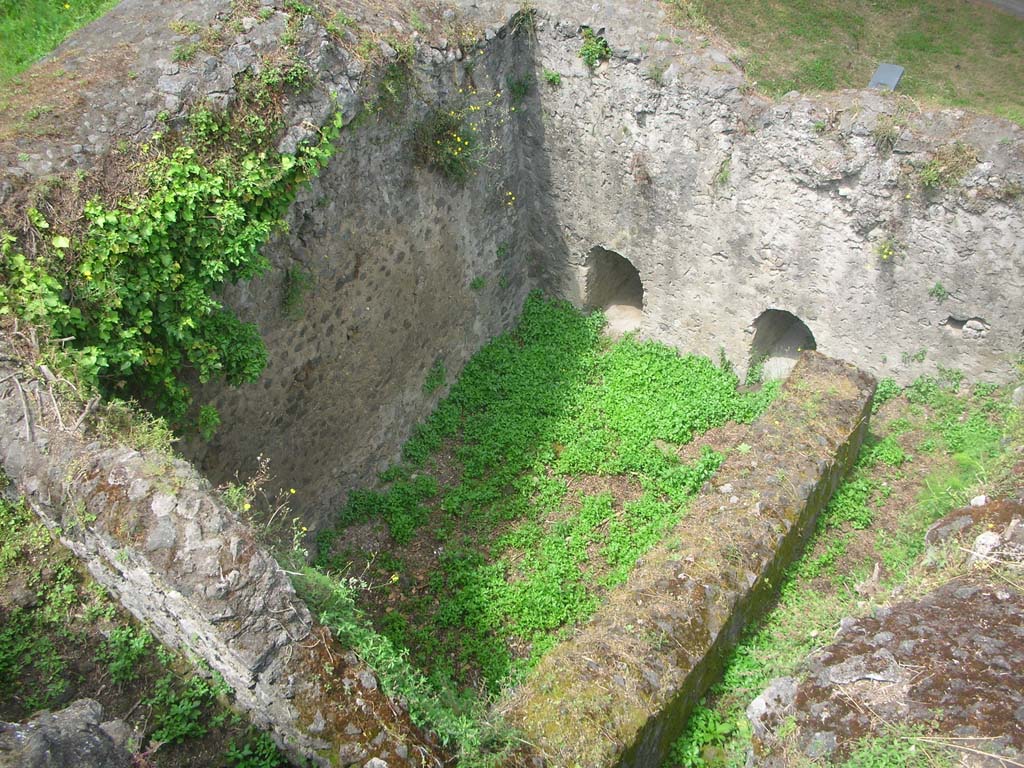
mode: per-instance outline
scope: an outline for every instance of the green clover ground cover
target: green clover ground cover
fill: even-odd
[[[778,388],[773,384],[756,393],[738,393],[736,375],[700,357],[682,355],[662,345],[628,338],[613,344],[602,336],[603,316],[584,316],[567,303],[530,295],[517,328],[489,342],[466,366],[457,383],[405,446],[404,461],[385,472],[386,490],[353,492],[334,529],[320,534],[318,569],[350,584],[359,553],[345,549],[346,528],[381,517],[396,545],[374,557],[354,594],[353,612],[377,605],[371,620],[393,649],[408,648],[409,658],[442,697],[467,709],[479,690],[493,695],[528,669],[566,630],[591,615],[608,589],[624,580],[638,558],[684,516],[687,501],[719,465],[723,457],[706,449],[693,464],[682,464],[672,449],[727,421],[750,422],[762,411]],[[570,488],[582,477],[629,482],[636,491],[627,499],[616,498],[611,490],[588,493]],[[432,569],[414,584],[404,558],[426,542],[437,552]],[[458,465],[456,476],[439,471],[445,463]]]

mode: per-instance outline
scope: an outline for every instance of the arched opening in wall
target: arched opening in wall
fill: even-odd
[[[586,264],[586,306],[590,309],[602,309],[607,317],[607,329],[610,334],[617,335],[639,329],[642,323],[644,300],[644,289],[638,270],[626,258],[615,252],[596,246],[591,252]]]
[[[805,323],[792,313],[783,310],[769,309],[762,313],[753,323],[754,333],[748,371],[755,371],[760,367],[762,380],[774,380],[786,377],[795,364],[801,351],[816,349],[816,343],[813,335]]]

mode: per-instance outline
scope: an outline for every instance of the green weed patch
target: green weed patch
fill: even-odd
[[[326,613],[377,670],[401,663],[416,671],[395,678],[421,680],[406,697],[421,700],[422,720],[460,745],[488,740],[453,725],[480,711],[481,703],[518,679],[570,628],[590,617],[609,589],[624,581],[638,559],[685,515],[687,502],[718,467],[724,457],[706,448],[690,463],[681,462],[676,450],[707,430],[730,421],[752,422],[777,392],[778,384],[741,394],[735,374],[706,360],[628,337],[614,344],[602,336],[603,316],[581,314],[570,305],[531,294],[516,329],[493,340],[472,358],[431,417],[418,427],[403,451],[404,461],[382,474],[383,490],[353,491],[334,528],[319,535],[317,568],[333,578],[313,591],[333,594]],[[393,545],[371,556],[346,544],[353,525],[386,525]]]

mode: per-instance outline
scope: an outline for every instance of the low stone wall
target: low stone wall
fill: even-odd
[[[813,529],[817,517],[854,461],[867,430],[875,380],[850,365],[810,351],[804,353],[775,403],[749,430],[749,450],[733,452],[718,471],[713,484],[692,501],[688,514],[659,547],[644,557],[628,580],[577,635],[551,651],[502,709],[553,766],[660,766],[696,702],[721,671],[725,657],[743,629],[767,605],[783,573]]]
[[[292,755],[309,757],[321,765],[418,765],[421,756],[437,751],[379,689],[373,673],[351,653],[339,647],[326,629],[317,625],[277,562],[255,542],[251,530],[232,513],[190,464],[162,453],[142,452],[97,440],[89,441],[71,427],[75,415],[65,413],[61,421],[47,385],[9,369],[0,368],[0,465],[43,520],[85,564],[94,578],[106,587],[165,644],[187,650],[210,665],[234,690],[237,704],[249,711],[255,724],[268,729]]]

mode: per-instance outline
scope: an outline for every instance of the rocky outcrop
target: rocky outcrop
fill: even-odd
[[[99,703],[90,699],[81,699],[56,712],[41,711],[24,724],[12,723],[0,723],[0,766],[10,768],[132,768],[132,759],[130,754],[108,734],[109,725],[103,722],[103,709]]]
[[[750,450],[731,454],[715,474],[715,488],[708,488],[690,503],[685,519],[665,537],[664,542],[642,558],[626,582],[576,635],[552,649],[505,706],[509,719],[524,731],[526,740],[555,766],[660,766],[694,706],[717,675],[743,627],[764,608],[789,563],[798,554],[818,515],[855,459],[867,429],[874,380],[846,364],[806,351],[774,404],[751,427],[746,440]]]
[[[843,619],[833,643],[810,655],[801,666],[799,679],[777,678],[748,708],[758,765],[783,767],[799,751],[813,759],[842,760],[865,739],[876,738],[897,727],[921,734],[920,747],[953,749],[966,765],[1006,766],[1019,764],[1024,754],[1024,596],[1014,585],[1014,578],[991,578],[990,568],[1017,568],[1024,559],[1024,507],[1019,499],[990,500],[980,495],[966,508],[955,510],[933,525],[926,536],[930,549],[925,559],[935,564],[945,557],[963,565],[959,575],[920,598],[878,608],[870,616]]]
[[[991,765],[1002,765],[995,756],[1019,762],[1024,750],[1024,596],[1005,583],[967,577],[941,586],[923,598],[879,609],[870,617],[844,620],[834,643],[809,657],[804,666],[805,677],[798,685],[791,679],[778,680],[748,708],[760,754],[759,764],[784,766],[795,749],[814,759],[842,760],[864,738],[879,736],[885,729],[899,726],[924,727],[941,735],[936,744],[962,751],[969,760],[987,754]],[[774,736],[786,718],[796,725],[791,731],[789,751],[784,753]]]

